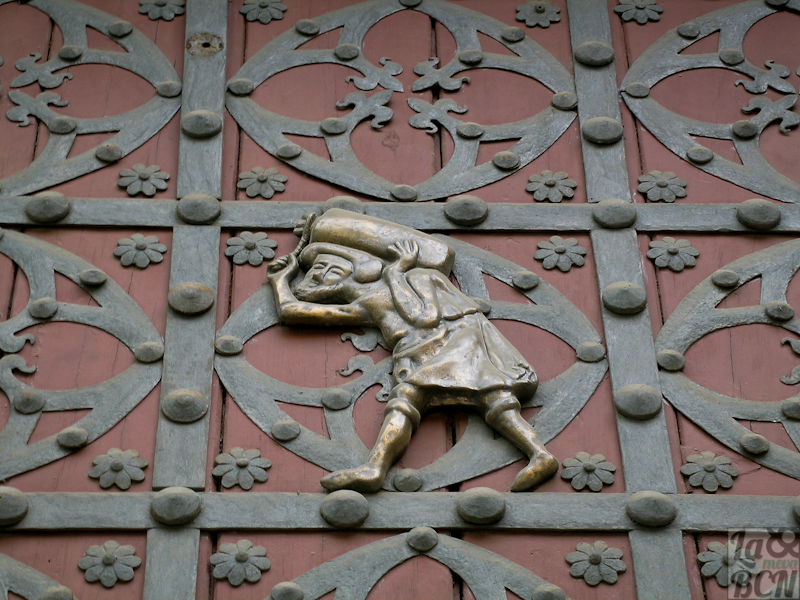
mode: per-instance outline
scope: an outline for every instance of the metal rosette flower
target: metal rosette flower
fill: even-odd
[[[403,534],[366,545],[322,564],[289,582],[278,583],[273,589],[271,597],[300,598],[304,600],[316,600],[334,590],[337,598],[362,598],[393,568],[421,554],[443,565],[459,575],[477,600],[493,600],[506,597],[506,589],[521,598],[567,598],[561,589],[528,570],[501,556],[477,546],[446,535],[437,535],[433,529],[420,527]]]
[[[662,143],[674,153],[704,171],[757,193],[785,202],[794,203],[800,195],[800,185],[779,173],[766,160],[759,149],[759,138],[765,128],[777,121],[783,131],[800,123],[798,115],[789,110],[797,102],[797,92],[785,79],[791,72],[786,68],[767,60],[768,69],[759,68],[748,61],[743,52],[743,40],[749,29],[757,22],[780,11],[762,0],[750,0],[697,18],[669,32],[648,48],[630,68],[622,83],[623,98],[637,119]],[[776,102],[764,96],[753,98],[743,110],[755,116],[729,124],[706,123],[685,117],[667,109],[649,95],[652,87],[672,75],[692,69],[719,68],[743,74],[745,78],[736,82],[752,94],[763,94],[769,88],[786,96]],[[699,144],[692,136],[731,140],[742,164],[726,159]],[[713,53],[681,53],[694,43],[718,32],[719,36],[718,51]]]
[[[63,115],[52,110],[48,105],[67,106],[56,92],[47,91],[33,97],[19,90],[9,90],[9,99],[17,106],[8,112],[8,118],[26,126],[33,115],[47,126],[50,132],[46,147],[27,168],[0,181],[0,195],[25,195],[92,172],[120,159],[142,145],[164,127],[180,108],[181,85],[179,76],[170,62],[149,38],[126,22],[104,12],[72,0],[31,0],[27,5],[37,8],[53,19],[63,35],[64,45],[49,61],[37,63],[41,56],[34,54],[17,62],[16,66],[22,73],[11,82],[10,88],[21,88],[36,82],[46,89],[57,88],[64,80],[73,78],[72,72],[61,71],[85,64],[99,64],[120,67],[141,77],[154,87],[157,95],[147,103],[133,110],[113,116],[101,116],[94,118],[77,118]],[[78,134],[115,133],[95,148],[67,158]],[[115,51],[88,47],[87,28],[92,28],[121,46],[125,51]],[[13,0],[0,0],[1,6]]]
[[[13,407],[0,434],[0,480],[52,462],[99,438],[137,406],[160,380],[164,348],[162,338],[150,320],[132,298],[116,283],[88,262],[60,248],[21,233],[0,229],[0,252],[16,263],[26,276],[30,290],[28,305],[20,313],[0,324],[0,349],[7,354],[0,359],[0,387]],[[78,323],[102,329],[124,343],[136,356],[137,362],[118,375],[104,382],[81,389],[58,391],[36,389],[23,383],[12,374],[14,370],[32,374],[36,367],[28,367],[24,359],[17,354],[27,342],[34,344],[33,334],[17,335],[21,330],[51,321]],[[89,409],[89,413],[65,430],[31,444],[26,443],[44,412],[80,410]],[[56,272],[70,279],[92,297],[97,306],[57,302],[55,276]]]
[[[295,454],[330,471],[358,466],[366,460],[368,449],[356,433],[353,415],[355,404],[369,388],[375,385],[391,386],[392,361],[388,358],[376,364],[367,356],[351,357],[345,375],[360,370],[361,376],[340,386],[318,389],[287,385],[257,370],[240,354],[242,344],[261,331],[279,324],[271,286],[264,286],[240,306],[218,332],[215,368],[223,384],[246,415],[262,430]],[[522,407],[541,407],[535,418],[536,430],[545,444],[556,437],[582,409],[601,381],[608,367],[599,334],[583,314],[551,285],[511,262],[466,243],[444,237],[439,237],[455,250],[456,258],[453,273],[463,293],[477,299],[491,309],[487,318],[519,321],[548,331],[573,347],[580,358],[568,369],[554,378],[540,384],[535,395]],[[472,415],[460,440],[443,456],[415,472],[422,482],[418,491],[434,490],[496,470],[521,458],[521,453],[503,438],[495,439],[492,431],[481,418]],[[280,408],[279,403],[313,406],[323,410],[330,439],[311,431],[294,421]],[[490,301],[483,274],[518,288],[533,304]],[[384,488],[391,491],[396,468],[387,476]]]
[[[522,168],[544,152],[563,134],[575,117],[574,80],[567,70],[551,55],[521,31],[489,17],[442,0],[426,0],[420,4],[393,0],[370,0],[360,4],[297,23],[296,27],[271,40],[229,80],[226,107],[240,126],[266,151],[305,173],[362,194],[385,200],[422,201],[447,197],[491,184]],[[398,185],[373,173],[358,158],[350,145],[350,136],[359,123],[370,118],[372,127],[378,129],[394,115],[388,106],[394,92],[404,92],[402,84],[394,76],[402,72],[402,66],[383,58],[379,68],[362,56],[361,45],[370,28],[383,18],[405,9],[420,11],[445,26],[454,36],[457,47],[454,58],[440,68],[438,58],[414,66],[414,72],[421,76],[411,87],[415,93],[438,85],[449,91],[457,91],[468,78],[455,76],[474,68],[490,68],[513,72],[539,81],[555,93],[553,105],[528,118],[512,123],[485,126],[454,118],[450,113],[467,112],[451,99],[442,99],[432,105],[416,97],[407,101],[416,114],[410,118],[410,126],[436,133],[439,125],[446,129],[455,143],[452,158],[438,173],[415,186]],[[345,78],[361,90],[385,89],[369,96],[355,91],[336,105],[340,108],[354,107],[349,113],[317,122],[285,117],[266,110],[247,97],[253,90],[274,75],[297,66],[324,63],[347,66],[362,75]],[[502,158],[476,165],[480,143],[516,140]],[[285,134],[323,138],[332,159],[322,158],[292,143]],[[342,28],[336,48],[305,50],[301,46],[314,36],[338,29]],[[513,55],[486,52],[480,47],[479,32],[505,46]]]
[[[800,267],[800,241],[789,241],[746,256],[727,265],[696,286],[681,302],[664,325],[655,342],[658,361],[662,368],[660,377],[663,394],[674,407],[713,437],[733,450],[760,464],[800,480],[800,454],[768,441],[740,424],[738,420],[781,423],[794,443],[800,447],[800,417],[790,399],[771,401],[751,401],[732,397],[709,390],[694,382],[680,372],[684,362],[683,355],[691,345],[710,333],[725,328],[754,324],[768,324],[800,336],[800,321],[786,302],[786,291],[790,281]],[[718,308],[718,304],[739,287],[756,278],[761,278],[760,305],[730,308]]]

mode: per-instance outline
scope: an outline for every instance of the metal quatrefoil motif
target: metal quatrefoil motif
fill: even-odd
[[[530,38],[504,35],[509,26],[484,15],[440,0],[411,3],[394,0],[372,0],[313,19],[300,21],[295,28],[275,38],[251,58],[228,83],[227,108],[239,124],[262,148],[300,171],[367,196],[384,200],[421,201],[442,198],[472,190],[506,177],[536,159],[562,135],[575,117],[574,79],[558,61]],[[377,68],[360,51],[366,33],[380,20],[407,8],[419,11],[442,24],[454,37],[457,47],[454,58],[440,68],[437,57],[414,66],[414,73],[422,76],[413,83],[410,91],[421,92],[437,85],[448,91],[457,91],[469,78],[458,74],[478,67],[510,71],[538,81],[554,92],[553,105],[528,118],[516,122],[497,125],[483,125],[455,118],[451,113],[464,114],[469,110],[450,99],[441,99],[431,104],[419,98],[408,98],[409,106],[417,113],[408,120],[412,127],[436,133],[441,125],[455,142],[452,158],[438,173],[413,187],[388,181],[368,169],[357,157],[350,143],[351,132],[367,118],[376,130],[392,118],[393,112],[387,105],[393,100],[393,94],[405,91],[396,77],[404,67],[385,58]],[[276,74],[298,66],[324,63],[346,66],[363,75],[346,77],[358,90],[384,89],[369,96],[360,92],[349,93],[336,107],[352,111],[317,122],[294,119],[270,112],[246,96]],[[291,142],[285,135],[323,138],[332,159],[321,157]],[[303,44],[315,36],[342,28],[336,48],[312,50],[303,49]],[[477,164],[480,142],[507,141],[512,145],[488,162]],[[505,46],[513,55],[490,53],[481,49],[478,32]]]

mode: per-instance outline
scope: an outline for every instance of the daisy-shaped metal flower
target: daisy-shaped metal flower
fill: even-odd
[[[265,169],[260,167],[254,167],[251,171],[238,174],[239,180],[237,184],[237,189],[244,189],[247,196],[251,198],[255,197],[259,195],[267,199],[271,199],[276,192],[282,192],[286,190],[284,184],[288,178],[280,173],[274,168]]]
[[[550,24],[561,20],[559,14],[561,9],[553,5],[549,2],[545,0],[530,0],[525,4],[517,6],[516,11],[517,11],[516,20],[525,22],[528,27],[540,26],[544,28],[549,28]]]
[[[646,194],[648,201],[652,202],[663,201],[669,203],[674,202],[676,198],[683,198],[687,195],[686,190],[687,182],[677,177],[675,173],[671,172],[662,172],[655,170],[651,170],[648,175],[643,175],[638,178],[639,183],[637,190],[641,193]]]
[[[665,236],[662,240],[654,240],[649,243],[650,249],[647,253],[647,257],[654,261],[655,267],[664,268],[668,268],[676,272],[680,272],[686,267],[694,267],[696,264],[696,258],[700,254],[699,250],[693,248],[688,240],[683,239],[677,240],[674,238]]]
[[[544,268],[549,270],[557,267],[563,272],[568,272],[573,265],[580,267],[585,264],[585,259],[582,257],[587,253],[586,249],[579,245],[576,239],[572,238],[564,239],[559,236],[552,236],[549,241],[542,241],[537,244],[540,249],[535,253],[533,258],[541,261]]]
[[[581,490],[588,486],[590,490],[597,492],[601,491],[604,485],[611,485],[614,481],[613,473],[616,469],[615,465],[606,461],[605,456],[600,454],[590,455],[585,452],[578,452],[575,458],[564,459],[563,464],[564,469],[561,473],[562,479],[569,480],[574,490]]]
[[[126,189],[127,193],[132,196],[142,193],[148,196],[153,196],[157,190],[166,190],[168,186],[166,182],[170,177],[170,175],[162,171],[158,165],[145,166],[144,164],[136,164],[130,169],[125,169],[121,170],[117,185]]]
[[[230,453],[219,454],[215,459],[216,466],[211,473],[216,477],[221,477],[221,483],[223,487],[228,488],[238,485],[245,490],[250,490],[256,481],[262,483],[269,479],[266,470],[272,466],[272,462],[265,458],[261,458],[260,450],[256,449],[245,450],[239,447],[230,449]]]
[[[186,11],[184,10],[185,0],[140,0],[140,5],[139,12],[142,14],[147,14],[151,20],[162,19],[170,21],[177,15],[182,15]]]
[[[257,20],[264,24],[268,23],[273,19],[279,20],[283,19],[283,13],[287,10],[287,6],[278,0],[245,0],[244,5],[240,9],[240,13],[244,14],[247,21],[253,22]]]
[[[567,172],[554,172],[545,169],[542,173],[528,177],[530,183],[525,187],[526,191],[533,193],[534,200],[539,201],[547,201],[555,203],[561,202],[564,198],[569,199],[573,198],[575,189],[578,184],[573,180],[568,178]]]
[[[725,544],[717,542],[708,542],[707,551],[698,554],[697,559],[702,565],[701,572],[703,576],[707,578],[714,577],[720,586],[727,587],[732,584],[742,586],[746,586],[750,580],[751,576],[759,573],[761,569],[757,563],[754,555],[750,550],[741,548],[733,539]]]
[[[275,255],[274,250],[277,246],[277,242],[268,238],[267,234],[263,232],[252,233],[252,232],[243,231],[238,236],[227,240],[227,247],[225,251],[225,255],[231,257],[234,263],[238,265],[248,263],[254,266],[258,266],[262,264],[265,259],[272,259]]]
[[[148,462],[140,458],[137,450],[129,450],[123,451],[117,448],[112,448],[104,455],[93,458],[93,467],[89,473],[90,478],[98,479],[100,487],[105,489],[115,485],[122,490],[126,490],[130,487],[132,482],[141,482],[146,477],[142,469],[148,467]]]
[[[266,548],[259,546],[254,546],[250,540],[242,539],[235,544],[231,543],[222,543],[219,548],[220,552],[213,554],[210,559],[210,563],[214,565],[213,576],[217,579],[227,579],[232,586],[239,586],[246,580],[252,583],[259,581],[261,577],[261,573],[270,569],[271,565],[266,556]]]
[[[705,451],[698,455],[691,455],[687,457],[687,463],[681,467],[681,473],[688,478],[689,484],[694,487],[702,486],[705,491],[713,493],[720,487],[727,489],[733,486],[733,478],[738,476],[739,472],[731,463],[731,459],[724,456],[718,456],[709,451]]]
[[[85,555],[78,563],[79,568],[84,571],[86,581],[93,583],[98,581],[106,588],[113,587],[119,581],[127,582],[132,580],[134,576],[134,569],[141,565],[141,559],[135,556],[135,548],[129,545],[123,546],[110,539],[101,546],[92,546],[85,551]]]
[[[619,0],[619,5],[614,8],[615,12],[620,15],[623,20],[627,22],[634,19],[638,24],[643,25],[650,21],[659,21],[663,8],[656,4],[656,0]]]
[[[566,560],[571,566],[570,575],[576,578],[582,577],[588,585],[595,586],[602,582],[613,584],[618,580],[618,574],[626,571],[627,567],[621,559],[623,555],[621,549],[611,548],[603,541],[598,540],[593,544],[579,543],[576,551],[567,555]]]
[[[117,241],[117,247],[114,251],[114,255],[120,258],[120,262],[124,266],[134,265],[142,269],[148,266],[151,262],[155,263],[159,263],[163,261],[163,253],[167,252],[167,247],[159,242],[157,236],[146,236],[137,233],[128,238],[123,238]]]

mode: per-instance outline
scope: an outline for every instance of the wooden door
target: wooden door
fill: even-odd
[[[794,313],[800,294],[794,275],[800,266],[797,91],[800,84],[800,2],[791,0],[505,0],[29,0],[0,4],[0,252],[0,589],[6,598],[345,599],[712,599],[798,596],[800,461],[800,322]],[[319,480],[331,471],[360,464],[379,435],[393,375],[392,354],[375,329],[280,325],[266,265],[295,249],[298,220],[341,208],[434,234],[456,253],[451,279],[534,368],[541,385],[520,410],[561,464],[558,474],[529,492],[508,491],[526,460],[476,414],[454,409],[426,414],[378,493],[326,492]]]

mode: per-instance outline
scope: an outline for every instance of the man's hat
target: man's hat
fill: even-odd
[[[410,228],[378,218],[340,209],[330,209],[314,221],[310,237],[310,244],[302,254],[317,244],[333,245],[367,253],[373,261],[376,257],[388,262],[393,261],[396,256],[388,249],[397,242],[403,240],[414,240],[420,248],[416,266],[436,269],[449,276],[455,257],[454,251],[443,242],[426,234]],[[351,259],[340,253],[327,252],[341,256]]]

